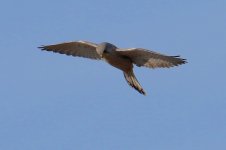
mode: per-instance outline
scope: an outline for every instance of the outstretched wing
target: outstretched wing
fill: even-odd
[[[70,42],[51,45],[44,46],[38,47],[43,50],[50,51],[58,53],[63,54],[74,56],[83,57],[93,59],[101,59],[101,57],[97,52],[96,50],[97,44],[85,41],[78,41],[74,42]]]
[[[169,56],[158,53],[144,49],[140,48],[133,48],[129,49],[118,49],[116,50],[118,54],[124,57],[126,57],[130,59],[135,64],[140,67],[141,66],[149,67],[150,68],[154,68],[163,67],[167,68],[180,65],[186,63],[186,60],[181,58],[178,56]]]

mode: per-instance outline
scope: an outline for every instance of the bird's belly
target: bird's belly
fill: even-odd
[[[132,63],[129,59],[121,57],[117,55],[113,54],[114,55],[110,54],[104,54],[103,56],[106,61],[111,65],[121,70],[126,72],[132,69],[133,67]]]

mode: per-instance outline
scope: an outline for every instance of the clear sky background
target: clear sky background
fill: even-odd
[[[124,0],[114,0],[110,1],[98,0],[64,0],[60,1],[32,0],[2,0],[0,6],[0,141],[0,150],[148,150],[152,149],[157,150],[226,150],[226,12],[226,0],[220,0]],[[169,69],[151,69],[135,67],[135,72],[140,83],[147,92],[147,96],[143,96],[127,85],[122,72],[103,62],[40,51],[37,47],[41,45],[52,44],[76,40],[86,40],[98,43],[107,41],[124,48],[135,47],[141,47],[154,50],[169,55],[180,55],[188,60],[188,64]]]

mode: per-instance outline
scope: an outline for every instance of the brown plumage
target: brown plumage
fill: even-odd
[[[96,44],[91,42],[83,41],[76,41],[74,42],[70,42],[44,46],[38,47],[43,50],[55,52],[62,54],[88,58],[93,59],[100,60],[104,60],[111,65],[123,71],[124,76],[128,84],[135,89],[140,93],[145,95],[146,94],[136,78],[133,72],[133,64],[139,67],[143,66],[150,68],[167,68],[180,65],[186,63],[186,60],[181,58],[178,56],[169,56],[165,55],[152,51],[140,48],[136,48],[122,49],[118,48],[114,45],[106,42],[100,44]]]

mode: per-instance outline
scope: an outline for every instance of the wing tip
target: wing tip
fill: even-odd
[[[175,65],[177,66],[183,64],[189,63],[186,61],[188,60],[180,57],[182,56],[178,55],[175,55],[177,56],[170,56],[177,59],[178,59],[178,64]]]
[[[42,50],[46,50],[46,46],[42,45],[38,47],[36,47]]]

